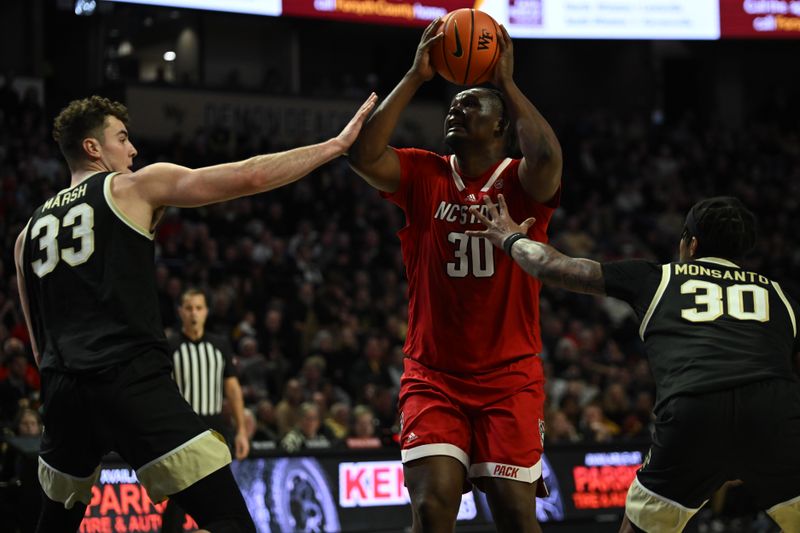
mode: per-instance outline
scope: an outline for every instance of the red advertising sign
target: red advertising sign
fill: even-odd
[[[572,470],[575,489],[572,495],[573,503],[576,509],[597,509],[624,508],[628,489],[641,465],[641,452],[615,452],[613,453],[590,453],[585,456],[584,465],[574,466]]]
[[[475,8],[481,0],[283,0],[283,15],[296,16],[320,17],[358,22],[416,26],[425,26],[434,19],[456,9],[463,8]]]
[[[92,487],[92,495],[78,533],[102,533],[157,532],[161,530],[162,519],[161,515],[167,503],[154,504],[138,481],[134,472],[126,468],[103,468],[101,472],[100,483]],[[184,531],[194,531],[198,526],[188,515],[183,526]]]
[[[787,38],[800,38],[800,0],[720,0],[720,28],[722,37]]]

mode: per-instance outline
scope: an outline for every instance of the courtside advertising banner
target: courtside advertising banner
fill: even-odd
[[[410,501],[397,451],[390,449],[369,450],[316,450],[308,456],[281,456],[274,450],[231,464],[234,475],[259,533],[292,533],[298,531],[329,532],[396,532],[411,527]],[[549,490],[547,498],[537,498],[536,511],[539,522],[581,522],[595,520],[600,516],[615,520],[621,518],[628,488],[642,462],[646,448],[643,443],[638,445],[581,445],[551,447],[542,459],[543,478]],[[92,490],[92,498],[79,533],[101,533],[156,532],[160,530],[164,504],[153,504],[131,468],[123,463],[107,460],[101,471],[99,482]],[[482,529],[492,529],[493,518],[484,494],[474,487],[463,495],[457,519],[458,523]],[[194,522],[188,517],[182,528],[188,532],[197,528]]]

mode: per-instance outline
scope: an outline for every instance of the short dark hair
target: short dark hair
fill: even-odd
[[[511,119],[508,113],[508,107],[503,93],[496,89],[485,87],[483,88],[496,99],[500,107],[501,121],[504,127],[505,147],[506,154],[510,156],[516,155],[517,149],[517,143],[516,132],[511,124]]]
[[[188,298],[194,296],[202,296],[207,306],[208,306],[209,299],[204,291],[194,287],[190,287],[183,291],[181,295],[180,301],[180,305],[183,305],[184,301]]]
[[[53,137],[57,142],[63,155],[68,162],[78,161],[83,158],[82,141],[89,136],[101,139],[106,117],[113,116],[127,125],[129,120],[128,110],[123,104],[97,95],[93,95],[87,98],[71,101],[58,115],[54,120]]]
[[[757,221],[755,216],[738,198],[727,196],[721,196],[704,199],[698,202],[690,209],[687,215],[682,238],[689,239],[696,237],[698,241],[696,257],[707,257],[712,256],[729,259],[739,258],[743,256],[755,246],[757,234]]]

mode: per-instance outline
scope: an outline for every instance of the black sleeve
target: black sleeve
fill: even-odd
[[[661,281],[662,271],[661,265],[643,260],[626,260],[601,264],[605,287],[605,291],[607,295],[624,301],[630,304],[637,316],[642,319]]]
[[[179,334],[174,333],[169,335],[167,339],[170,360],[172,360],[174,353],[179,347],[181,343],[181,339]]]

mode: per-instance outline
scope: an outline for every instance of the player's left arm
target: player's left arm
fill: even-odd
[[[500,53],[494,73],[493,82],[505,95],[511,122],[508,127],[514,126],[523,156],[518,172],[522,187],[531,198],[540,203],[545,203],[551,200],[560,187],[563,163],[561,146],[555,133],[545,118],[521,91],[513,80],[513,46],[512,41],[505,27],[501,25],[497,36]]]
[[[241,460],[247,457],[249,453],[249,441],[245,425],[244,408],[244,402],[241,387],[238,380],[234,375],[223,380],[224,397],[230,402],[237,429],[234,441],[235,449],[235,456],[237,460]]]
[[[510,217],[504,196],[500,194],[495,205],[487,195],[483,200],[488,210],[489,219],[481,213],[477,205],[471,208],[472,213],[486,226],[486,230],[468,230],[466,234],[487,238],[497,247],[505,250],[529,274],[539,279],[544,283],[576,292],[598,295],[606,295],[604,278],[601,263],[592,260],[573,258],[563,254],[550,245],[526,238],[527,232],[534,222],[535,218],[529,218],[520,224],[515,223]]]
[[[24,276],[23,262],[23,253],[25,237],[27,230],[27,224],[18,237],[15,244],[14,254],[17,278],[18,292],[23,313],[30,338],[32,351],[37,365],[40,365],[40,356],[31,322],[29,306]]]

